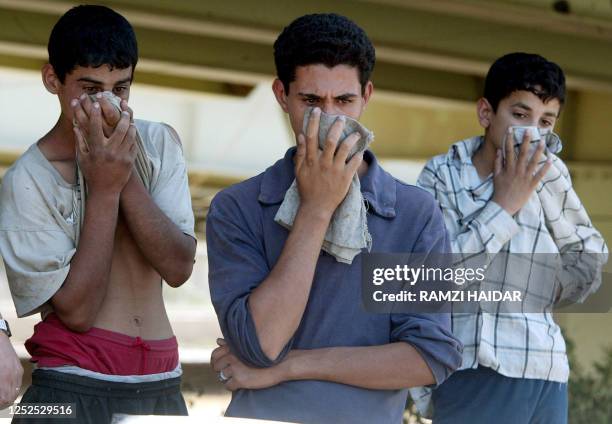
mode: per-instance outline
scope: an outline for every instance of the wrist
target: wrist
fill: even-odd
[[[321,350],[291,350],[288,354],[283,362],[278,365],[282,366],[281,373],[284,381],[293,380],[299,380],[312,379],[316,377],[315,373],[318,359],[314,357]]]
[[[299,207],[296,217],[296,221],[300,216],[300,218],[308,221],[315,224],[317,223],[324,224],[326,229],[335,210],[329,208],[323,207],[319,204],[302,203]]]
[[[128,194],[135,188],[138,187],[139,182],[139,178],[135,169],[133,168],[129,178],[128,179],[126,183],[122,188],[120,194],[120,198],[122,202]]]
[[[119,202],[121,191],[116,190],[111,187],[100,188],[88,187],[87,199],[88,203],[95,202],[99,202],[111,205]]]
[[[509,205],[502,199],[498,198],[495,195],[491,200],[503,209],[509,214],[513,217],[518,211],[513,208]]]

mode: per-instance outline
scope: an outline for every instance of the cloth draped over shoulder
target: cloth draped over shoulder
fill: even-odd
[[[359,177],[355,174],[346,196],[334,212],[323,241],[322,250],[333,256],[338,262],[350,264],[363,248],[371,249],[372,239],[367,227],[367,212],[361,189]],[[294,180],[286,193],[283,201],[275,217],[275,221],[291,231],[300,203],[300,198],[296,180]],[[345,116],[345,123],[343,131],[338,144],[342,143],[351,133],[358,132],[361,137],[349,153],[348,159],[367,149],[374,138],[373,133],[357,121]],[[321,112],[318,137],[319,148],[323,150],[329,130],[339,116]],[[303,123],[303,133],[305,134],[313,108],[308,108],[305,113]]]

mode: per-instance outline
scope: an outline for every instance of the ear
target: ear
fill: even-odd
[[[46,63],[41,70],[42,81],[46,89],[52,94],[58,94],[62,84],[55,72],[53,67],[50,63]]]
[[[493,109],[487,99],[483,98],[478,99],[477,106],[477,110],[478,120],[481,126],[486,129],[490,126],[492,116],[494,115]]]
[[[272,87],[273,92],[277,101],[285,113],[288,113],[288,105],[287,94],[285,90],[284,85],[280,79],[276,78],[273,82]]]
[[[362,96],[364,100],[362,111],[362,113],[368,103],[373,92],[373,83],[370,81],[368,81],[365,86],[363,90],[363,94]]]

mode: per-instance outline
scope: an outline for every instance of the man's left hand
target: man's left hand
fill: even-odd
[[[269,368],[257,368],[249,366],[240,361],[230,350],[226,342],[222,339],[217,339],[217,344],[220,346],[214,350],[211,355],[211,366],[220,375],[220,379],[227,390],[232,391],[240,389],[261,389],[270,387],[278,384],[284,381],[282,373],[282,367],[277,365]]]

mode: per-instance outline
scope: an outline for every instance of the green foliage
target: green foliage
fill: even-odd
[[[585,371],[576,360],[573,341],[566,339],[567,349],[571,371],[569,383],[569,424],[612,424],[612,347],[607,348],[604,352],[604,357],[593,365],[593,370],[589,372]]]
[[[569,424],[612,424],[612,347],[606,348],[602,359],[594,363],[590,372],[583,369],[576,359],[574,343],[566,337],[567,352],[571,371],[568,385],[569,397]],[[425,424],[431,422],[419,416],[410,396],[406,405],[406,411],[404,415],[404,424]]]

